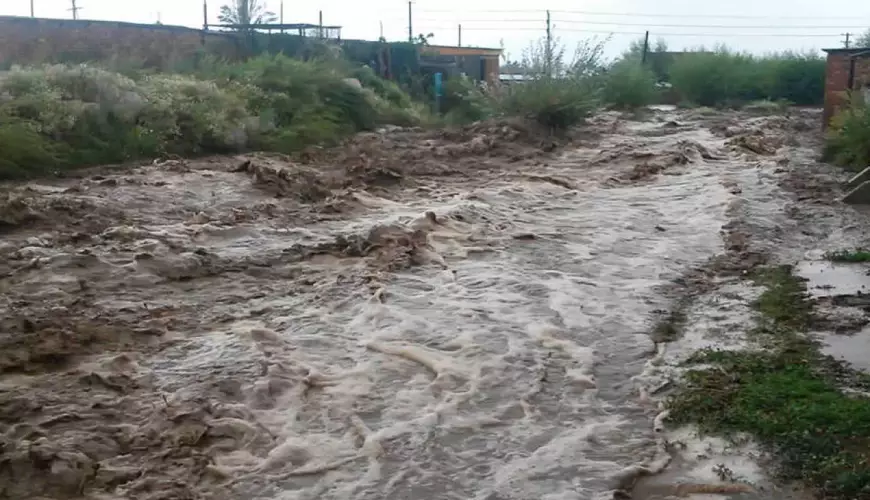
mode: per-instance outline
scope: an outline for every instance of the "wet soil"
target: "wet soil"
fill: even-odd
[[[659,378],[644,369],[665,342],[677,337],[697,297],[717,289],[719,281],[771,260],[802,259],[823,237],[842,246],[867,234],[858,214],[846,215],[832,199],[839,179],[830,168],[815,162],[817,112],[803,110],[785,116],[713,115],[659,108],[642,122],[607,113],[558,142],[518,122],[489,123],[443,132],[391,129],[356,137],[338,149],[307,151],[295,157],[266,154],[165,161],[129,169],[97,168],[71,178],[2,186],[0,209],[0,498],[262,499],[355,498],[592,499],[628,492],[638,477],[660,472],[672,459],[660,437],[654,394]],[[689,494],[691,488],[670,483],[637,490],[636,498]]]

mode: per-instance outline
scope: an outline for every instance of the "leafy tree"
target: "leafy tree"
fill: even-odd
[[[276,14],[267,10],[264,4],[259,0],[233,0],[232,3],[222,6],[218,17],[221,23],[239,25],[246,25],[267,24],[274,23],[277,19]]]
[[[421,33],[414,39],[414,43],[418,45],[422,45],[426,46],[430,45],[429,40],[434,37],[434,33],[423,34]]]
[[[868,29],[863,35],[859,36],[856,42],[856,47],[870,47],[870,29]]]

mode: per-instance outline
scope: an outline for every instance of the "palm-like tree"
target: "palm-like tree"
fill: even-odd
[[[222,6],[218,17],[221,23],[227,24],[242,25],[269,24],[273,23],[278,19],[274,12],[268,11],[260,0],[233,0],[232,3]]]

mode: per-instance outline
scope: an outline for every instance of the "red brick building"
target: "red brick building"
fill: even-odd
[[[827,62],[825,84],[825,92],[823,120],[823,128],[827,127],[831,119],[836,113],[839,107],[843,105],[846,91],[850,89],[867,93],[870,88],[870,47],[856,48],[823,49],[827,54]]]

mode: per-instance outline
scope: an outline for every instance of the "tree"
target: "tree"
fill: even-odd
[[[639,59],[642,57],[644,44],[644,37],[633,40],[630,44],[628,49],[624,51],[622,56],[624,59],[633,58]],[[668,46],[666,40],[660,37],[655,41],[655,45],[648,47],[648,52],[652,52],[659,53],[668,51]]]
[[[414,40],[414,44],[426,46],[430,45],[429,40],[434,37],[434,33],[422,34],[418,34]]]
[[[856,43],[856,47],[866,48],[870,48],[870,28],[865,33],[857,38]]]
[[[274,23],[277,19],[276,14],[266,9],[263,3],[259,0],[233,0],[231,4],[223,5],[220,9],[220,13],[218,17],[222,24],[243,25],[267,24]]]

